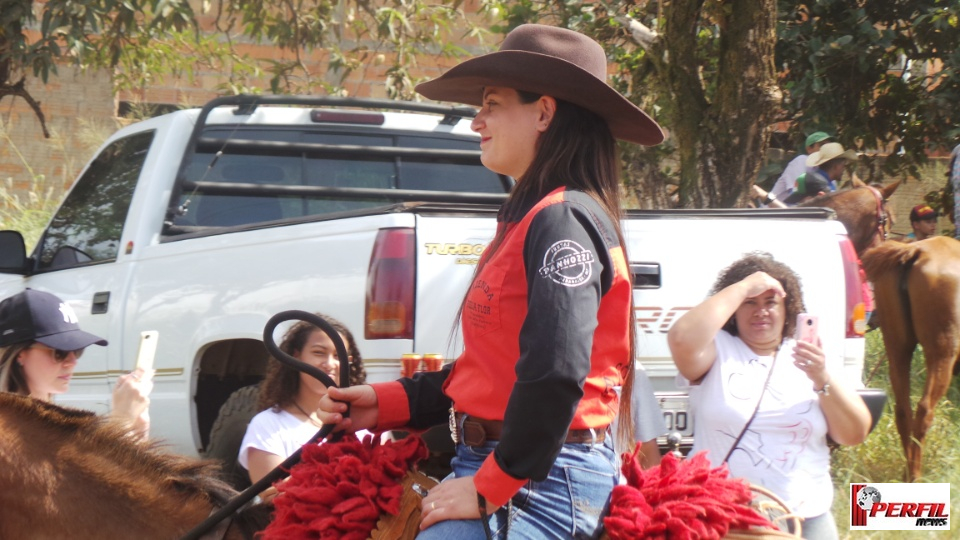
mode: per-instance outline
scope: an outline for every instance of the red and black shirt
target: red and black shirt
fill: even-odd
[[[462,314],[464,353],[443,371],[374,386],[379,397],[379,430],[400,427],[424,428],[446,421],[451,401],[456,410],[477,417],[505,422],[500,442],[474,478],[477,490],[494,504],[503,505],[529,480],[545,479],[570,429],[606,429],[617,412],[618,400],[614,387],[621,385],[629,363],[630,299],[632,293],[626,258],[611,219],[590,195],[560,188],[542,199],[518,222],[498,224],[507,229],[499,249],[489,256],[471,285]]]

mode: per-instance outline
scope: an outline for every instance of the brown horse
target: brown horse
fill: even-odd
[[[880,244],[886,237],[891,218],[885,203],[899,186],[900,180],[880,188],[863,186],[842,190],[819,196],[804,202],[799,206],[812,207],[826,207],[835,210],[838,219],[845,227],[859,257],[868,249]]]
[[[913,481],[921,476],[922,448],[925,436],[932,422],[935,407],[947,391],[952,375],[957,373],[960,353],[960,242],[948,237],[939,236],[927,240],[906,244],[889,240],[864,254],[862,261],[868,276],[873,283],[889,367],[890,379],[895,401],[895,420],[907,461],[907,481]],[[910,389],[911,361],[917,343],[923,347],[927,374],[923,393],[917,404],[915,416],[911,411]]]
[[[127,435],[124,428],[88,412],[65,408],[19,395],[0,393],[0,538],[128,538],[168,540],[178,538],[203,520],[217,507],[236,493],[217,478],[217,465],[206,462],[162,452],[156,445],[137,442]],[[250,510],[232,521],[224,538],[250,538],[254,531],[266,524],[262,509]]]

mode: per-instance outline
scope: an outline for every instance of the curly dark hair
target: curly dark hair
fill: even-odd
[[[258,399],[258,411],[272,407],[278,410],[292,403],[300,387],[300,372],[271,357],[268,362],[265,378],[261,384]],[[361,355],[352,334],[343,323],[327,315],[316,313],[316,315],[332,326],[345,340],[344,344],[351,358],[349,378],[351,386],[365,384],[366,374]],[[281,351],[296,357],[304,347],[311,334],[315,331],[322,331],[317,326],[305,321],[300,321],[292,326],[286,333],[278,346]]]
[[[715,294],[729,286],[741,281],[756,272],[763,271],[781,283],[786,295],[784,301],[786,314],[782,336],[787,337],[793,335],[795,329],[797,315],[805,311],[800,280],[799,276],[785,264],[775,260],[770,253],[757,251],[746,255],[723,270],[719,275],[710,294]],[[734,315],[722,328],[735,337],[738,334]]]

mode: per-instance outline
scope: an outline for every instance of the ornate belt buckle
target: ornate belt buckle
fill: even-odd
[[[455,409],[452,406],[449,410],[449,425],[450,435],[452,440],[454,444],[458,444],[459,440],[457,432],[457,426]]]

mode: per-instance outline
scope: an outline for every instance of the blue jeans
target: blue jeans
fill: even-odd
[[[619,477],[614,464],[615,456],[609,438],[603,444],[565,444],[545,480],[528,482],[511,500],[511,505],[505,506],[489,517],[489,524],[495,538],[504,538],[509,521],[509,539],[589,539],[595,537],[603,510]],[[481,520],[472,520],[449,520],[437,523],[418,534],[417,540],[435,540],[486,539]],[[447,478],[473,476],[496,445],[495,440],[479,448],[457,444],[456,454],[451,463],[453,471]]]
[[[806,518],[801,525],[802,536],[804,539],[817,540],[834,540],[838,539],[838,534],[836,524],[834,519],[832,513],[829,511],[818,516]]]

